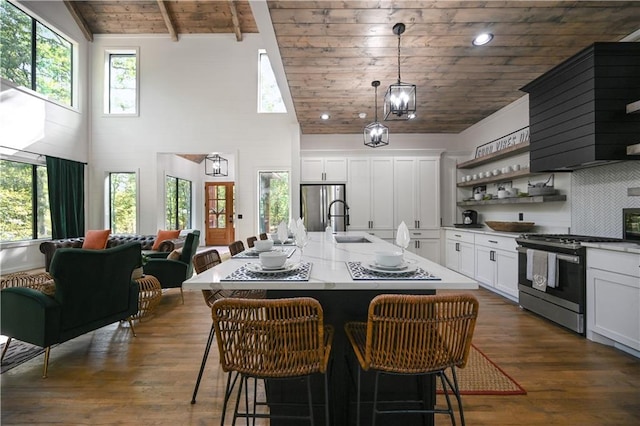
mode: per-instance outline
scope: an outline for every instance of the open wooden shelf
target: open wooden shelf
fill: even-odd
[[[457,183],[457,187],[472,187],[489,183],[509,181],[514,179],[537,175],[542,173],[531,173],[529,168],[521,169],[522,170],[501,174],[496,176],[492,176],[488,178],[483,178],[474,180],[467,182],[463,182]]]
[[[541,196],[519,197],[499,199],[484,200],[476,201],[477,200],[461,201],[457,202],[457,206],[475,206],[482,205],[505,204],[524,204],[548,202],[566,201],[566,195],[549,195],[547,196]]]
[[[457,167],[459,169],[468,169],[472,168],[491,162],[504,158],[518,154],[529,150],[529,142],[517,144],[505,149],[474,159],[458,164]]]

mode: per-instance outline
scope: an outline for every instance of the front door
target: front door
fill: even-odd
[[[205,240],[207,246],[226,246],[235,240],[235,236],[233,220],[234,216],[234,182],[205,182],[205,205],[207,214],[206,219],[206,235]]]

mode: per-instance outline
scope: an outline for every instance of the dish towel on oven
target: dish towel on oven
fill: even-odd
[[[540,291],[546,291],[549,270],[548,265],[548,253],[542,251],[529,249],[527,252],[527,279],[532,281],[532,287]]]

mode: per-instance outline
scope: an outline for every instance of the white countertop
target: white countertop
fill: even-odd
[[[594,248],[613,251],[633,253],[636,254],[640,254],[640,244],[636,243],[628,242],[585,242],[580,245],[589,248]]]
[[[310,241],[304,249],[302,260],[313,264],[309,281],[296,282],[290,281],[220,281],[246,263],[259,262],[259,259],[244,259],[232,258],[200,274],[194,276],[183,283],[184,290],[222,289],[234,290],[239,289],[296,290],[400,290],[477,289],[478,285],[476,281],[405,250],[405,259],[415,261],[418,266],[442,279],[438,281],[396,280],[353,280],[346,266],[346,261],[373,261],[375,251],[386,250],[397,250],[397,247],[379,238],[363,232],[352,232],[340,233],[336,235],[350,235],[366,237],[372,243],[336,243],[334,239],[329,242],[323,232],[309,233]],[[293,261],[300,261],[300,251],[299,249],[289,258]]]

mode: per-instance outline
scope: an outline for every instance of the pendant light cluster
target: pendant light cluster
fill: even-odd
[[[405,30],[405,25],[402,23],[396,23],[393,27],[393,33],[398,36],[398,79],[396,83],[390,85],[384,97],[384,121],[391,121],[408,120],[415,117],[416,107],[416,85],[402,82],[400,68],[400,39]],[[389,137],[388,128],[377,121],[377,87],[381,84],[377,80],[372,82],[372,86],[376,87],[375,112],[375,121],[366,126],[364,130],[364,144],[373,148],[389,144]]]

